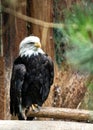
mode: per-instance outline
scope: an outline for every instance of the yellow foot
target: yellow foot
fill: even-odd
[[[34,112],[36,112],[40,111],[40,106],[37,105],[39,104],[32,104],[32,106],[31,107]]]

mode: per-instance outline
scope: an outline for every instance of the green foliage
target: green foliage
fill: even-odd
[[[93,80],[88,86],[88,88],[91,89],[89,90],[93,92]]]
[[[65,59],[65,51],[67,44],[68,41],[67,38],[63,32],[62,27],[61,29],[57,28],[55,28],[54,31],[54,35],[55,49],[55,57],[57,64],[58,62],[59,67]]]
[[[86,2],[84,3],[78,4],[73,6],[71,10],[72,11],[65,11],[65,25],[66,23],[65,33],[68,35],[70,43],[70,49],[68,49],[66,54],[68,62],[72,64],[76,69],[79,69],[83,71],[84,72],[86,71],[90,73],[93,73],[93,3],[90,3]]]
[[[73,5],[72,11],[66,12],[67,15],[65,15],[65,22],[67,26],[67,31],[70,37],[71,43],[74,44],[72,43],[77,44],[91,44],[92,41],[93,43],[93,3],[92,6],[87,3],[88,4]]]

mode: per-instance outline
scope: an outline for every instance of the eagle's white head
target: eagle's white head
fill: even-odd
[[[25,37],[21,42],[19,48],[19,54],[21,57],[24,56],[29,56],[29,57],[34,54],[34,55],[38,55],[38,53],[40,53],[44,54],[44,52],[41,48],[41,46],[40,39],[38,37],[34,36],[27,36],[29,37]]]

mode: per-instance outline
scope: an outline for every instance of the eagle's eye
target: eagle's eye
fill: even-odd
[[[27,44],[34,44],[34,42],[30,42]]]

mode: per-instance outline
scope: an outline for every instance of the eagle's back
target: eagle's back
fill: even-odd
[[[27,56],[19,57],[15,60],[14,65],[14,66],[20,64],[24,64],[26,68],[26,72],[23,85],[22,88],[22,103],[24,107],[29,106],[31,106],[31,104],[37,104],[41,106],[48,96],[50,88],[50,86],[51,86],[53,82],[54,72],[53,62],[52,61],[47,55],[43,54],[39,54],[37,55],[33,55],[29,57]]]

